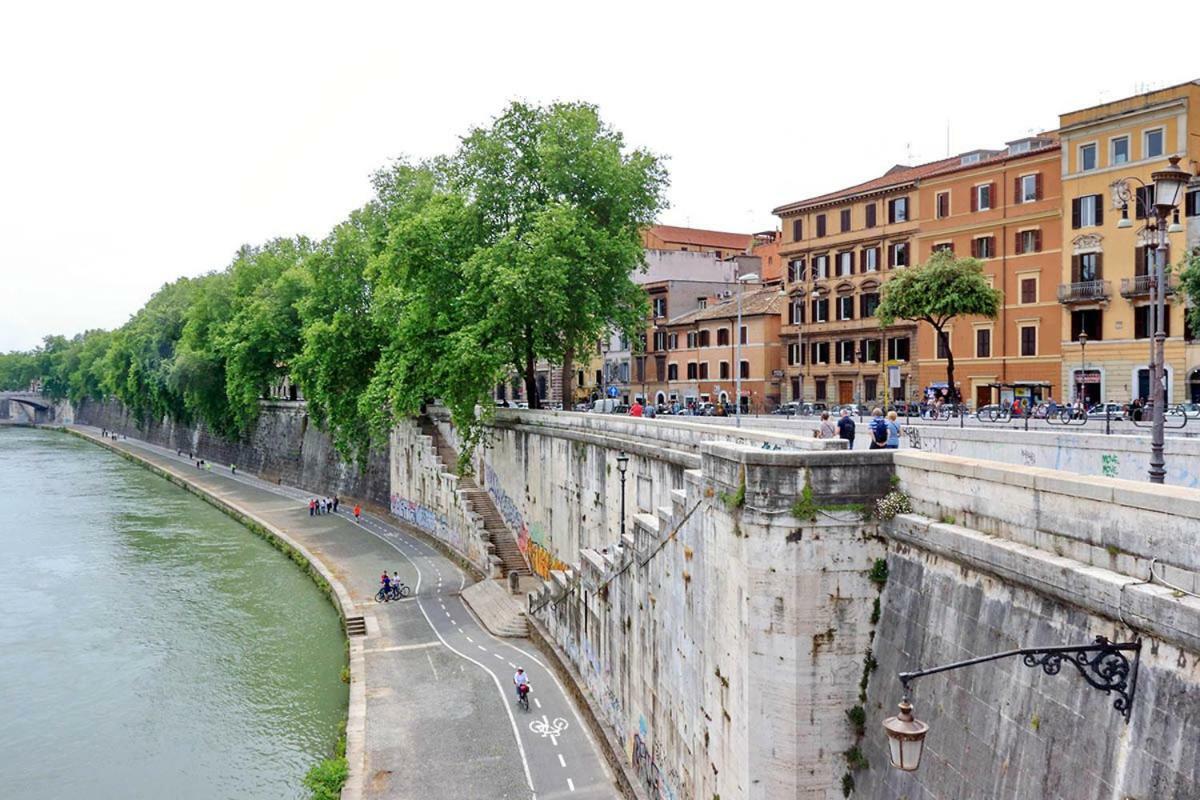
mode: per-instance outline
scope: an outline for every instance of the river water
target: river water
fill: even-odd
[[[345,659],[337,612],[304,573],[269,544],[206,503],[112,453],[63,433],[0,427],[0,798],[304,798],[301,780],[308,768],[331,751],[348,696],[339,674]]]

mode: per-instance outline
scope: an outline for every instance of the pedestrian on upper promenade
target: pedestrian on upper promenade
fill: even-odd
[[[882,449],[887,445],[889,434],[887,423],[883,416],[881,408],[877,407],[872,410],[872,418],[870,423],[871,439],[869,449]]]
[[[357,504],[354,507],[353,511],[356,523],[360,521],[361,511],[361,506]]]
[[[856,432],[856,425],[848,409],[843,408],[841,412],[841,416],[837,423],[838,436],[847,442],[848,449],[853,449]]]
[[[656,416],[657,412],[656,406],[653,404],[649,404],[645,406],[644,415],[645,418],[653,418]]]
[[[1053,398],[1052,394],[1047,395],[1047,417],[1053,417],[1056,413],[1058,409],[1058,406],[1056,402]]]
[[[834,424],[830,420],[830,414],[826,411],[821,414],[821,420],[817,434],[817,438],[824,439],[830,439],[835,438],[836,432]]]
[[[887,435],[885,448],[892,449],[898,449],[900,436],[900,427],[897,420],[897,414],[894,410],[888,411],[886,425]]]
[[[644,408],[639,399],[635,399],[633,404],[628,414],[633,417],[642,417],[644,412]]]
[[[315,513],[316,505],[316,501],[314,498],[310,498],[309,504],[309,512],[310,516],[314,516],[316,512]]]
[[[338,510],[340,500],[338,496],[335,495],[332,500],[333,510],[336,513]]]

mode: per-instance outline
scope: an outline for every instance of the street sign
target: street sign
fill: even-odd
[[[609,386],[607,392],[608,397],[612,398],[616,398],[619,394],[619,389],[615,386]]]
[[[902,387],[900,368],[899,366],[888,366],[888,378],[889,388],[894,389],[898,389]]]
[[[785,373],[783,369],[774,369],[772,372],[772,376],[777,379],[783,378]]]

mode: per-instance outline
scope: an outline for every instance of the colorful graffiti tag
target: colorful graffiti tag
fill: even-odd
[[[464,543],[461,535],[448,523],[447,516],[393,493],[390,498],[390,510],[393,515],[462,551]]]
[[[548,550],[541,545],[531,541],[527,547],[526,553],[532,570],[544,580],[549,580],[551,570],[567,570],[567,565],[559,560]]]
[[[487,490],[493,502],[508,528],[517,536],[517,542],[522,553],[527,552],[530,539],[527,526],[516,502],[510,498],[500,485],[498,477],[490,465],[485,465],[484,476]]]

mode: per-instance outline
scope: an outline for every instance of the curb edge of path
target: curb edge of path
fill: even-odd
[[[214,494],[176,470],[162,466],[136,453],[114,445],[95,435],[71,426],[62,426],[60,430],[105,448],[141,466],[203,499],[250,529],[282,546],[287,554],[297,554],[327,584],[329,596],[341,614],[344,633],[347,615],[355,615],[354,604],[347,590],[322,561],[283,531],[254,514]],[[366,675],[363,637],[351,637],[347,635],[350,677],[345,737],[348,775],[341,792],[341,800],[362,800],[365,780]]]

